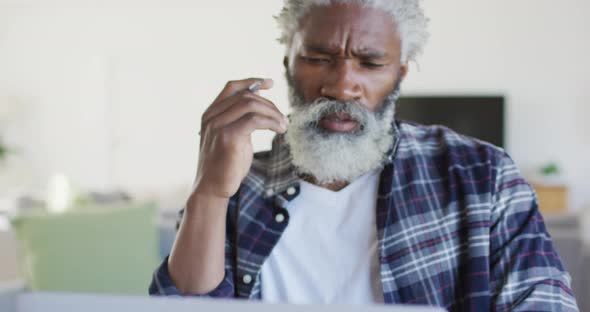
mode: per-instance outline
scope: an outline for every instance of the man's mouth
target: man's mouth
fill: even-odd
[[[334,113],[323,115],[318,124],[320,128],[332,132],[351,132],[356,131],[359,127],[359,122],[354,119],[353,117],[346,113]]]

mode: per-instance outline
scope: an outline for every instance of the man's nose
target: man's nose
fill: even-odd
[[[356,72],[352,60],[344,60],[332,65],[328,74],[323,82],[321,89],[321,96],[342,101],[360,101],[362,98],[362,90],[361,85],[359,82],[359,73]]]

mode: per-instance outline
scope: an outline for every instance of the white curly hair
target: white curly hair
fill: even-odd
[[[351,3],[358,4],[382,10],[390,14],[396,23],[398,33],[401,39],[401,62],[406,63],[410,61],[416,62],[417,58],[422,52],[424,46],[429,38],[429,34],[427,30],[428,21],[420,4],[422,0],[284,0],[284,5],[282,10],[279,15],[275,17],[278,23],[282,33],[279,42],[284,43],[289,50],[294,33],[298,30],[300,21],[311,8],[315,6],[327,6],[336,4]]]

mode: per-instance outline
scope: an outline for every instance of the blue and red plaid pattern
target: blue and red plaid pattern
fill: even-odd
[[[503,150],[484,142],[460,135],[442,126],[425,126],[397,121],[392,138],[395,142],[381,173],[376,209],[382,284],[385,303],[438,305],[452,311],[578,311],[577,304],[570,286],[570,279],[553,247],[539,210],[535,192],[523,178],[512,160]],[[299,194],[299,179],[291,162],[289,151],[282,136],[276,136],[271,151],[256,154],[250,173],[243,182],[238,193],[230,200],[227,222],[226,257],[226,277],[217,288],[205,296],[214,297],[260,299],[260,268],[289,223],[288,203]],[[182,295],[170,280],[166,259],[155,272],[149,290],[151,295]],[[283,222],[275,222],[275,216],[280,213],[287,217]]]

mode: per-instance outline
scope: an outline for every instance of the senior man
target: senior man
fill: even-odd
[[[479,310],[577,311],[577,306],[570,287],[570,279],[554,249],[538,209],[537,197],[504,151],[490,144],[466,137],[439,126],[428,127],[394,120],[394,114],[401,83],[408,72],[408,62],[416,60],[428,38],[427,21],[417,0],[286,0],[278,20],[286,50],[284,62],[290,94],[291,112],[288,119],[254,88],[269,89],[273,81],[261,79],[230,81],[202,116],[200,156],[194,189],[185,207],[171,254],[155,272],[149,293],[156,295],[186,295],[231,298],[261,299],[270,302],[309,303],[393,303],[437,305],[454,311]],[[277,133],[271,151],[253,154],[250,134],[257,129],[269,129]]]

